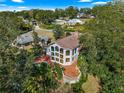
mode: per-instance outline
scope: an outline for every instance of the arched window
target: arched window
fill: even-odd
[[[51,47],[51,51],[54,51],[54,47],[52,45]]]
[[[59,51],[59,47],[57,45],[55,48],[56,51]]]

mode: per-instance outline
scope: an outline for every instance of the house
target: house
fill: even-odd
[[[32,43],[34,39],[33,36],[33,31],[30,31],[30,32],[23,34],[17,37],[12,44],[13,46],[20,47],[20,48],[24,46],[28,45]],[[38,35],[39,38],[42,43],[43,39],[45,42],[46,44],[49,38],[46,36]],[[40,43],[40,42],[39,41],[39,43]]]
[[[77,62],[79,53],[79,46],[78,33],[73,33],[73,34],[69,36],[58,40],[54,43],[50,45],[47,49],[47,55],[49,55],[51,60],[51,62],[61,64],[59,65],[63,66],[64,69],[63,74],[63,78],[64,82],[71,83],[77,83],[75,82],[79,81],[80,75],[80,71],[77,66]]]
[[[97,18],[93,15],[89,15],[89,18],[92,19]]]
[[[79,19],[72,19],[66,22],[68,23],[66,24],[71,25],[82,24],[86,23],[84,22]]]
[[[77,16],[77,18],[81,18],[84,17],[85,14],[83,13],[78,13]]]

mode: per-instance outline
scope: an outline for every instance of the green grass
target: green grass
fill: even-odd
[[[41,24],[40,27],[46,29],[54,29],[56,25],[52,24],[47,25],[45,24]]]
[[[69,27],[69,25],[66,29],[65,27],[65,31],[72,32],[78,31],[81,32],[85,30],[83,29],[85,29],[83,25],[77,25],[73,26]]]

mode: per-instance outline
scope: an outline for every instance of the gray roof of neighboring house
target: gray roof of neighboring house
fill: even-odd
[[[23,34],[17,37],[16,42],[18,44],[24,44],[32,42],[33,40],[32,32],[28,32],[28,33]],[[48,41],[48,37],[46,36],[37,36],[42,40]]]

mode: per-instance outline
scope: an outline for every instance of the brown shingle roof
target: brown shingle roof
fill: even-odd
[[[76,48],[79,44],[78,35],[78,33],[76,33],[72,34],[72,35],[58,40],[57,43],[59,45],[64,48],[72,49]]]

